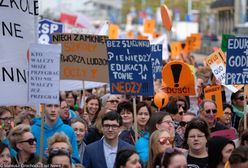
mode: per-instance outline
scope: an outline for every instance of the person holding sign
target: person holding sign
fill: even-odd
[[[59,132],[64,132],[67,136],[69,139],[73,149],[72,156],[73,162],[78,163],[79,163],[79,158],[78,149],[77,145],[76,136],[72,128],[68,125],[64,124],[60,117],[59,116],[59,112],[61,109],[59,104],[45,104],[44,109],[45,122],[44,125],[44,134],[42,135],[40,135],[41,124],[41,120],[38,120],[32,127],[31,126],[33,135],[37,138],[36,149],[36,154],[38,155],[40,151],[40,144],[41,144],[40,140],[40,136],[44,136],[43,147],[43,149],[42,154],[43,152],[43,157],[46,157],[45,152],[48,146],[48,139],[56,133]]]

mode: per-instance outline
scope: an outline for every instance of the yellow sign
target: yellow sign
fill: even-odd
[[[179,61],[171,61],[164,66],[162,72],[162,76],[163,82],[165,86],[163,89],[164,92],[170,95],[177,96],[182,95],[184,96],[195,95],[195,79],[193,74],[190,68],[186,63]]]
[[[196,34],[191,34],[192,44],[193,49],[200,49],[201,47],[201,34],[199,33],[194,33]]]
[[[214,101],[217,105],[217,112],[216,117],[219,118],[223,115],[223,108],[221,89],[221,85],[215,85],[213,86],[209,86],[204,89],[204,93],[205,99],[211,100]]]

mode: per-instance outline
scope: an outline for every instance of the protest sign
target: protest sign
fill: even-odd
[[[162,46],[163,48],[162,44],[158,44],[156,45],[151,45],[151,58],[153,73],[153,77],[154,81],[156,79],[161,79],[162,77],[162,70],[163,66],[162,59]]]
[[[152,96],[154,91],[153,86],[152,70],[151,57],[151,50],[149,41],[145,40],[106,40],[106,44],[108,53],[109,67],[110,91],[113,94],[141,95],[144,96]]]
[[[44,19],[40,21],[39,22],[38,32],[39,34],[39,43],[42,44],[51,44],[52,42],[52,33],[62,33],[64,29],[64,27],[62,23],[52,21],[48,19]]]
[[[182,50],[182,46],[181,42],[171,42],[170,46],[171,48],[171,56],[172,58],[178,56]]]
[[[30,0],[28,1],[23,1],[18,3],[14,3],[10,1],[1,1],[0,20],[0,51],[1,55],[0,64],[0,100],[0,105],[23,105],[27,104],[28,90],[28,75],[27,71],[28,69],[27,52],[28,48],[31,43],[35,42],[35,19],[38,15],[38,0]]]
[[[210,66],[211,69],[213,74],[214,74],[215,78],[221,82],[221,84],[228,88],[230,91],[235,92],[236,92],[244,86],[242,85],[225,85],[226,69],[226,57],[224,53],[223,53],[221,49],[219,49],[206,58],[206,62],[208,66]]]
[[[247,84],[248,82],[248,37],[236,37],[234,38],[229,38],[228,40],[227,57],[226,76],[226,84]]]
[[[60,90],[63,91],[79,90],[83,90],[83,81],[71,80],[60,80]],[[97,82],[88,81],[84,81],[85,85],[85,89],[87,90],[88,89],[92,89],[102,87],[105,85],[107,85],[107,83]]]
[[[172,21],[171,16],[170,16],[168,7],[164,4],[163,3],[160,7],[160,11],[163,24],[163,25],[166,29],[167,31],[171,31],[172,25]]]
[[[62,53],[60,63],[61,61],[60,78],[63,79],[82,80],[102,82],[108,82],[108,64],[106,47],[105,42],[106,36],[75,34],[61,33],[63,34],[53,34],[53,43],[62,43]]]
[[[144,33],[151,34],[153,34],[155,30],[155,20],[153,19],[145,19],[144,22]]]
[[[194,76],[192,72],[187,64],[180,61],[170,61],[170,62],[166,64],[163,68],[162,73],[162,78],[165,86],[163,89],[164,92],[170,95],[174,96],[185,95],[183,96],[195,95],[195,81]]]
[[[117,39],[119,35],[119,29],[118,25],[112,24],[110,24],[109,27],[109,39]]]
[[[192,40],[191,39],[192,43],[192,48],[195,49],[200,49],[201,47],[201,34],[199,33],[194,33],[190,35],[190,37]]]
[[[204,95],[205,99],[211,100],[215,102],[217,106],[217,112],[216,117],[219,118],[223,115],[223,107],[222,98],[221,89],[221,85],[216,85],[212,86],[208,86],[204,88]]]
[[[232,37],[236,37],[234,35],[228,34],[222,34],[221,48],[223,52],[226,52],[227,50],[228,43],[228,39]]]
[[[30,50],[29,73],[29,83],[28,96],[29,102],[37,103],[54,104],[58,104],[59,102],[59,85],[60,81],[59,77],[60,61],[61,45],[49,45],[33,44],[31,45],[30,46]]]

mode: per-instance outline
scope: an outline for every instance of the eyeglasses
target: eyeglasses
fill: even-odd
[[[103,124],[103,127],[104,129],[108,129],[113,128],[111,129],[115,130],[119,128],[119,125],[115,125]]]
[[[180,120],[179,124],[181,127],[185,127],[189,122],[181,121]]]
[[[110,102],[112,104],[117,103],[118,105],[119,101],[117,100],[109,100],[106,102]]]
[[[167,143],[168,142],[171,144],[175,143],[174,142],[174,137],[163,137],[158,140],[158,141],[160,145],[163,145]]]
[[[166,123],[172,125],[174,125],[174,122],[172,121],[165,121],[167,120],[160,122],[162,123]]]
[[[49,150],[49,155],[54,155],[52,156],[57,155],[62,155],[60,154],[65,155],[70,157],[70,151],[67,149],[55,148],[53,148]]]
[[[243,101],[244,100],[244,96],[239,96],[241,97],[237,97],[236,100],[239,99],[237,100]]]
[[[9,121],[13,120],[13,117],[3,117],[5,118],[0,118],[0,120]]]
[[[212,111],[214,114],[217,113],[217,109],[208,109],[204,111],[208,114]]]
[[[30,145],[34,145],[35,142],[37,142],[36,138],[32,138],[25,140],[18,142],[19,143],[26,143],[26,142]]]

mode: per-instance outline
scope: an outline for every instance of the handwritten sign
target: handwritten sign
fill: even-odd
[[[182,95],[187,96],[191,95],[195,95],[195,81],[194,76],[191,70],[187,64],[180,61],[170,61],[170,62],[166,64],[163,68],[162,73],[162,78],[165,86],[163,89],[164,92],[170,95],[177,96]]]
[[[209,86],[205,88],[204,89],[204,95],[205,99],[211,100],[215,102],[217,106],[217,112],[216,116],[217,118],[223,116],[223,107],[222,98],[221,89],[221,85],[215,85],[213,86]]]
[[[0,105],[28,105],[28,62],[26,54],[30,44],[35,42],[35,31],[36,27],[34,23],[35,23],[35,19],[38,19],[39,12],[38,0],[30,0],[26,1],[0,1],[0,51],[1,55],[0,64],[0,100]]]
[[[210,69],[211,67],[212,72],[216,78],[217,79],[221,82],[221,84],[228,88],[230,91],[235,92],[236,92],[244,86],[242,85],[225,85],[226,71],[226,57],[224,53],[223,53],[221,49],[219,49],[206,58],[206,62],[209,67],[210,65]]]
[[[162,46],[163,48],[162,44],[157,44],[159,45],[151,45],[151,57],[152,65],[153,73],[153,77],[154,81],[156,79],[161,79],[162,77],[162,70],[163,66],[162,59]]]
[[[52,33],[62,33],[64,29],[64,27],[62,23],[52,21],[48,19],[44,19],[44,20],[39,21],[38,34],[39,32],[39,40],[40,44],[51,44],[52,42]]]
[[[237,37],[235,38],[230,38],[228,39],[227,58],[226,77],[226,84],[247,84],[248,82],[248,37]]]
[[[108,63],[106,47],[105,43],[105,39],[107,39],[107,36],[90,35],[76,34],[72,34],[64,33],[62,34],[53,34],[53,43],[61,43],[62,45],[61,65],[60,76],[61,79],[84,80],[91,81],[104,82],[108,82]]]
[[[110,90],[112,94],[117,94],[138,95],[149,96],[153,95],[153,90],[154,92],[153,85],[152,69],[151,58],[151,50],[149,41],[145,40],[106,40],[107,51],[108,51],[109,68]]]
[[[30,50],[29,73],[29,95],[28,93],[29,102],[40,103],[54,104],[58,104],[59,102],[59,87],[60,79],[59,77],[60,61],[61,45],[50,45],[33,44],[30,46]]]

